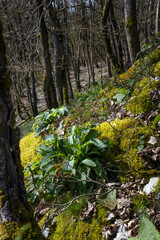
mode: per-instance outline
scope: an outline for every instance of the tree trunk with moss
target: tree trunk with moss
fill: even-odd
[[[114,68],[116,73],[120,73],[121,71],[120,65],[119,65],[117,57],[114,55],[111,45],[110,37],[109,36],[107,26],[107,22],[109,14],[111,8],[111,4],[112,0],[105,0],[105,2],[102,14],[102,19],[103,31],[105,43],[107,57],[108,57],[111,63]]]
[[[11,101],[10,90],[11,84],[11,80],[7,72],[6,66],[5,47],[2,34],[2,24],[0,20],[0,240],[11,240],[15,238],[18,233],[21,226],[27,223],[31,223],[30,224],[26,233],[23,239],[44,239],[41,234],[40,230],[33,217],[33,213],[27,201],[26,193],[24,184],[23,179],[23,169],[21,165],[20,159],[19,148],[19,129],[13,129],[15,119]]]
[[[139,33],[137,29],[137,22],[136,5],[136,0],[124,0],[124,5],[125,21],[126,33],[127,39],[130,55],[131,60],[132,64],[133,64],[137,57],[137,55],[140,51],[140,46]]]

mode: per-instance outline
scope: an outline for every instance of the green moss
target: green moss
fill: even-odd
[[[126,106],[126,109],[134,113],[138,114],[142,112],[144,112],[146,113],[153,109],[154,109],[155,106],[151,104],[151,98],[152,98],[150,94],[151,90],[157,88],[158,90],[159,86],[160,80],[151,82],[150,78],[148,78],[146,77],[141,80],[139,84],[135,89],[131,97]]]
[[[146,63],[150,66],[150,67],[155,65],[156,63],[160,61],[160,47],[156,49],[150,54],[150,55],[145,58]]]
[[[149,197],[147,195],[143,194],[140,194],[136,196],[132,199],[134,213],[135,212],[139,214],[142,214],[146,212],[146,208],[148,207],[149,203]]]
[[[139,61],[136,61],[134,65],[133,65],[124,73],[120,75],[119,74],[119,78],[118,81],[121,82],[125,82],[127,80],[131,79],[135,78],[134,79],[138,77],[138,75],[139,77],[138,72],[142,72],[141,66],[143,61],[141,60],[137,60]]]
[[[48,214],[47,212],[38,223],[38,224],[41,229],[45,221]]]
[[[94,240],[102,240],[102,228],[105,223],[106,210],[98,205],[97,210],[97,215],[96,217],[86,221],[81,221],[79,217],[78,217],[69,210],[67,210],[59,215],[57,221],[57,226],[56,230],[50,239],[61,240],[81,240],[85,239]]]
[[[154,189],[155,194],[158,194],[160,191],[160,177],[158,181],[158,182]]]
[[[2,223],[1,222],[0,229],[0,240],[15,240],[15,238],[21,235],[22,238],[20,239],[27,240],[31,240],[35,239],[44,240],[44,237],[43,237],[39,228],[37,225],[37,224],[32,218],[32,220],[31,224],[27,224],[27,225],[31,226],[25,229],[22,228],[25,228],[26,224],[27,223],[23,224],[22,225],[22,221],[16,221],[10,222],[6,221]]]
[[[126,25],[127,29],[129,29],[133,26],[134,22],[134,18],[133,17],[129,17],[127,20]]]
[[[35,132],[29,134],[22,139],[20,141],[20,150],[21,162],[24,167],[26,167],[26,165],[37,160],[39,160],[41,159],[41,155],[37,153],[38,147],[43,141],[40,136],[35,138],[34,136]]]
[[[137,152],[139,151],[139,147],[142,146],[142,136],[143,138],[143,143],[152,133],[149,127],[134,119],[128,118],[121,120],[117,118],[109,124],[109,123],[105,122],[99,125],[97,128],[99,130],[100,138],[103,139],[109,139],[113,141],[114,147],[111,152],[109,158],[111,163],[113,163],[119,167],[122,171],[125,170],[129,169],[128,162],[130,163],[131,168],[135,170],[136,171],[143,171],[144,169],[144,162],[142,158],[137,156]],[[121,177],[123,178],[123,174]]]
[[[17,222],[10,222],[10,223],[6,221],[1,224],[0,225],[0,240],[14,240],[17,235],[18,235],[19,231],[19,223]]]
[[[0,208],[2,208],[3,204],[4,201],[5,203],[6,197],[5,195],[0,193]]]
[[[160,76],[160,61],[158,62],[157,63],[154,67],[153,75],[156,76]]]

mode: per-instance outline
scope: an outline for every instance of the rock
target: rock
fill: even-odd
[[[106,217],[106,221],[109,221],[115,219],[115,213],[114,213],[110,211],[108,211]]]
[[[152,136],[151,136],[148,142],[150,144],[154,145],[158,143],[156,138]]]
[[[112,239],[115,240],[123,240],[128,239],[128,236],[127,225],[122,222],[123,221],[117,220],[117,225],[119,225],[118,234],[117,232],[116,238]]]
[[[152,192],[154,191],[154,187],[157,185],[159,178],[158,177],[155,177],[151,178],[148,184],[147,183],[143,189],[143,193],[144,192],[148,195]]]
[[[47,238],[49,234],[49,228],[45,228],[42,232],[43,236]]]

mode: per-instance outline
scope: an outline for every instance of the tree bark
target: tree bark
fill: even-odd
[[[115,38],[116,42],[117,53],[118,59],[120,61],[118,61],[121,68],[121,72],[124,72],[123,54],[121,41],[120,37],[120,33],[117,22],[115,16],[113,3],[111,1],[111,12],[110,10],[111,20],[113,25]]]
[[[137,22],[136,5],[136,0],[124,0],[124,5],[125,21],[126,33],[127,39],[130,55],[131,60],[132,64],[133,64],[136,59],[137,55],[140,51],[140,46],[139,33],[137,29]]]
[[[158,0],[156,10],[156,35],[159,36],[160,36],[160,0]]]
[[[106,52],[107,56],[109,59],[112,65],[115,69],[116,73],[120,73],[120,65],[119,65],[117,57],[114,55],[111,45],[110,39],[108,34],[107,23],[108,18],[110,10],[112,0],[105,0],[105,2],[102,14],[102,20],[103,30],[105,42]]]
[[[33,218],[33,214],[31,209],[28,203],[23,179],[23,169],[21,165],[20,159],[19,142],[19,128],[13,129],[15,119],[11,101],[10,88],[12,83],[10,78],[7,72],[6,66],[5,47],[2,34],[2,24],[0,20],[0,23],[0,83],[0,240],[6,240],[15,239],[15,238],[19,231],[19,229],[22,225],[30,222],[31,224],[26,236],[22,239],[44,239],[42,235],[38,226]]]
[[[49,109],[58,107],[58,104],[56,96],[56,90],[52,74],[52,67],[50,53],[49,48],[48,33],[44,18],[43,11],[43,4],[41,0],[36,0],[38,8],[40,25],[41,38],[42,42],[43,52],[44,59],[46,71],[46,74],[43,85],[44,94],[47,106]]]

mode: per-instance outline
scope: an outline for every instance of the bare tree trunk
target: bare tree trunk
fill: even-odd
[[[44,239],[42,235],[38,226],[33,218],[33,214],[31,209],[27,201],[26,193],[24,184],[23,179],[23,169],[21,165],[20,159],[19,144],[19,129],[13,129],[14,123],[14,115],[11,100],[10,94],[11,80],[7,73],[6,66],[5,48],[2,33],[2,23],[0,22],[0,62],[0,207],[0,239],[7,240],[14,239],[18,233],[19,229],[23,224],[31,222],[30,230],[29,228],[27,236],[22,239]]]
[[[156,35],[160,34],[160,0],[158,0],[156,10]]]
[[[46,74],[43,85],[44,94],[47,106],[49,109],[58,107],[58,104],[56,96],[56,90],[55,85],[53,80],[52,71],[52,66],[50,56],[49,46],[48,33],[45,22],[43,14],[43,4],[41,0],[36,0],[39,14],[40,28],[42,43],[44,60],[45,64],[46,72]]]
[[[122,46],[121,41],[120,34],[117,22],[115,16],[113,4],[111,1],[111,12],[110,12],[112,24],[113,24],[114,32],[116,43],[117,53],[119,65],[120,65],[122,73],[124,71],[123,56]]]
[[[108,33],[107,26],[107,22],[110,10],[111,2],[113,0],[105,0],[105,2],[102,14],[102,20],[103,30],[105,42],[106,52],[107,56],[109,59],[114,68],[117,73],[120,73],[120,66],[116,57],[113,52],[111,45],[110,39]]]
[[[34,72],[34,52],[33,47],[32,45],[31,52],[31,58],[30,56],[32,68],[31,74],[30,78],[31,76],[32,91],[32,101],[33,103],[32,108],[33,116],[36,116],[38,113],[37,103],[37,99],[36,84],[36,80]]]
[[[140,51],[140,46],[139,33],[137,29],[137,21],[136,4],[136,0],[124,0],[124,4],[125,20],[126,32],[130,55],[132,64],[133,64],[136,59],[137,55]]]
[[[32,71],[31,74],[32,89],[32,103],[33,103],[32,107],[33,111],[32,109],[33,115],[34,116],[36,116],[38,114],[37,101],[36,84],[35,86],[36,81],[34,73],[34,71]]]

